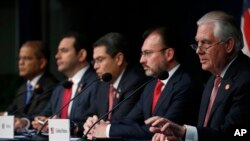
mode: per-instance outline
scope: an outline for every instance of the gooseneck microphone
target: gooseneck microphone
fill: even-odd
[[[167,71],[163,71],[159,73],[157,77],[158,79],[163,80],[167,79],[169,77],[169,73]]]
[[[153,78],[149,80],[144,83],[138,87],[127,97],[122,100],[122,101],[117,104],[109,111],[100,117],[88,130],[84,136],[83,134],[83,137],[76,141],[90,141],[87,138],[88,133],[90,132],[92,128],[95,128],[93,127],[97,124],[108,115],[116,109],[123,103],[128,99],[131,97],[138,91],[146,85],[153,80],[155,80],[155,78]],[[161,72],[157,75],[157,77],[158,79],[163,80],[167,79],[169,77],[169,73],[167,71],[163,71]]]
[[[13,115],[17,113],[17,112],[26,107],[27,104],[25,104],[20,107],[9,113],[8,115]],[[29,91],[25,90],[19,93],[15,96],[13,101],[18,100],[16,99],[20,97],[20,96],[24,95]],[[39,86],[39,90],[34,89],[34,93],[36,93],[38,91],[39,93],[41,88]]]
[[[101,79],[105,82],[109,82],[112,78],[112,75],[110,73],[107,73],[103,74],[101,78],[96,79],[91,82],[83,89],[79,92],[64,105],[57,111],[51,116],[48,118],[50,119],[61,112],[64,108],[70,104],[70,102],[77,98],[80,94],[81,93],[84,91],[94,83],[99,80]],[[32,139],[33,140],[40,140],[45,137],[39,137],[40,134],[41,136],[41,132],[46,125],[48,121],[47,119],[43,124],[43,125],[40,130],[37,131],[37,134],[38,136],[35,135]],[[63,87],[66,88],[71,88],[73,83],[69,81],[64,81],[66,82],[62,83]],[[84,87],[83,85],[82,87]]]
[[[66,80],[68,81],[64,81],[62,84],[63,87],[67,89],[72,87],[73,83],[73,82]]]
[[[66,88],[67,88],[71,87],[73,83],[69,81],[64,81],[56,85],[48,87],[48,89],[47,87],[45,91],[44,90],[45,88],[44,88],[40,85],[34,87],[33,94],[42,95],[47,93],[51,91],[53,91],[54,88],[60,85],[61,85]],[[14,115],[21,110],[25,108],[33,102],[31,101],[27,104],[25,104],[20,107],[9,114],[7,115]],[[16,95],[15,99],[22,95],[26,94],[27,90],[23,91],[20,93]]]

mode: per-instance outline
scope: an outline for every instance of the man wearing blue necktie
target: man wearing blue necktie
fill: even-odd
[[[10,115],[15,115],[15,131],[21,131],[25,128],[29,127],[29,119],[40,112],[44,108],[51,96],[51,92],[53,88],[57,82],[56,78],[47,70],[47,68],[49,61],[49,52],[47,48],[43,44],[41,41],[33,40],[35,41],[28,41],[24,43],[21,47],[19,51],[18,64],[19,72],[19,76],[20,76],[26,79],[26,83],[22,84],[18,90],[13,102],[9,106],[6,110]]]

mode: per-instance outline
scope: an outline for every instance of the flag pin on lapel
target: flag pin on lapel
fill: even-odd
[[[230,84],[226,84],[225,86],[225,90],[228,90],[230,88]]]
[[[120,98],[121,90],[120,88],[119,88],[116,94],[116,98],[119,99]]]
[[[78,88],[77,91],[79,94],[81,92],[83,85],[82,83],[81,83]]]

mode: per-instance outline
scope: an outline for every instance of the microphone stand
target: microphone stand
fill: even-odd
[[[69,104],[81,94],[79,93],[82,93],[83,92],[95,82],[101,79],[99,78],[97,79],[96,79],[89,83],[86,87],[86,88],[83,89],[74,96],[76,97],[74,97],[67,102],[62,108],[55,112],[55,114],[54,114],[47,119],[50,119],[54,117],[54,116],[58,114]],[[38,130],[36,134],[32,137],[31,138],[32,141],[46,141],[48,140],[48,136],[44,135],[41,134],[42,129],[45,128],[46,124],[47,126],[48,120],[46,120],[40,130]],[[102,78],[104,82],[107,82],[111,80],[112,79],[112,75],[110,73],[106,73],[104,74],[103,74]],[[82,87],[86,85],[85,83]]]
[[[124,98],[121,102],[116,105],[109,111],[99,118],[89,129],[83,137],[76,141],[89,141],[89,139],[87,139],[87,137],[88,133],[92,130],[90,129],[93,129],[96,124],[98,123],[105,117],[116,109],[124,102],[132,96],[139,90],[150,82],[156,78],[153,78],[149,80],[144,83],[134,90],[128,97]],[[167,79],[169,77],[169,73],[166,71],[162,71],[158,74],[157,78],[161,80]],[[120,138],[101,138],[103,139],[99,139],[100,140],[114,140],[112,141],[116,140],[119,141],[124,139]],[[98,138],[93,139],[95,140],[99,140],[98,139]]]
[[[143,87],[150,82],[156,78],[153,78],[149,80],[144,83],[134,90],[133,93],[131,93],[128,97],[124,98],[121,102],[117,104],[109,111],[100,117],[89,129],[83,137],[76,141],[91,141],[88,139],[87,138],[88,133],[92,130],[90,129],[93,129],[95,125],[99,123],[104,118],[116,109],[123,103],[132,96],[139,90]],[[122,138],[111,138],[110,140],[118,140],[122,140]],[[110,139],[109,138],[105,138],[105,140],[109,140]],[[96,140],[98,140],[98,138],[93,139]],[[101,138],[100,140],[102,140]]]

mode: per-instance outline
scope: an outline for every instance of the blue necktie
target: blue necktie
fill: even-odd
[[[32,86],[29,81],[28,83],[27,81],[26,86],[26,92],[27,90],[26,95],[26,103],[25,101],[26,105],[29,104],[31,96],[32,96]]]

